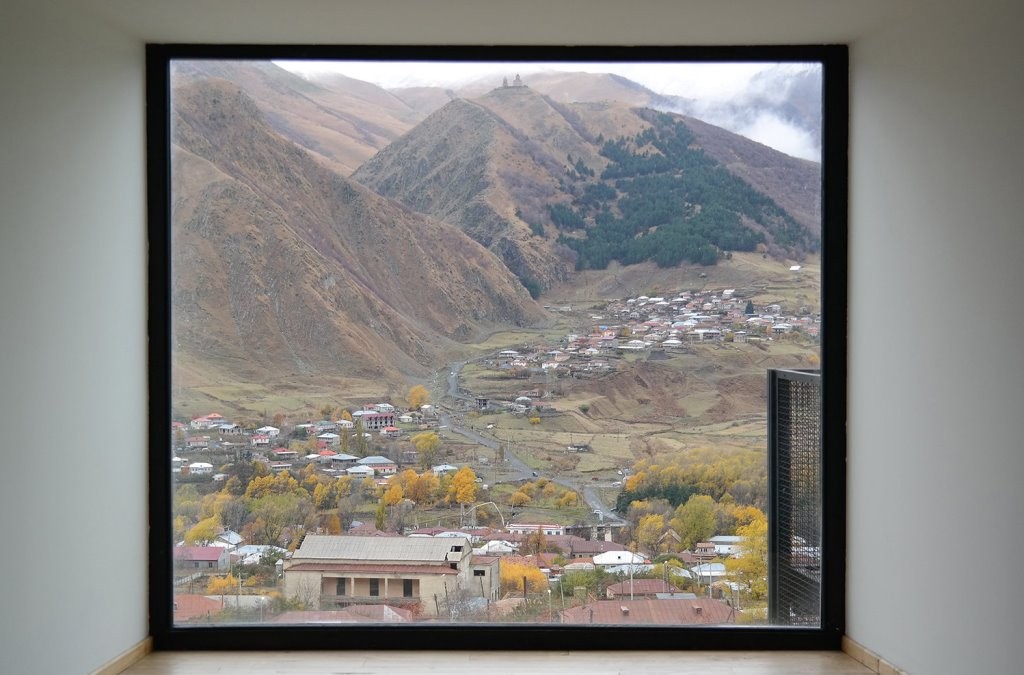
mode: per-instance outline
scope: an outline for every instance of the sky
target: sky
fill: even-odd
[[[696,99],[689,109],[679,110],[794,156],[820,161],[820,138],[763,106],[749,106],[752,100],[780,103],[785,100],[789,76],[817,68],[817,64],[733,63],[564,63],[458,62],[279,61],[277,65],[307,77],[334,72],[389,88],[416,86],[454,87],[488,76],[497,78],[542,71],[615,73],[634,81],[658,93]]]

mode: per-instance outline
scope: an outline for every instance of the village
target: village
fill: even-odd
[[[778,303],[756,308],[730,288],[662,297],[641,296],[606,302],[603,309],[583,315],[591,330],[566,334],[555,341],[498,350],[468,365],[500,375],[504,384],[488,393],[466,388],[459,363],[448,374],[448,388],[435,406],[423,390],[409,397],[416,405],[375,402],[356,409],[325,409],[325,419],[247,428],[215,412],[172,424],[172,472],[179,488],[175,513],[184,514],[174,550],[176,621],[317,623],[439,621],[545,621],[559,623],[659,624],[754,623],[764,620],[763,569],[736,561],[764,548],[745,544],[735,527],[686,544],[665,520],[654,536],[637,533],[651,513],[620,514],[600,501],[629,485],[630,465],[594,473],[593,479],[604,491],[583,490],[579,478],[543,474],[517,456],[522,446],[497,436],[502,414],[535,422],[566,414],[551,383],[561,378],[585,379],[605,377],[634,353],[684,352],[696,344],[728,343],[762,349],[778,340],[816,341],[820,318],[804,307],[785,314]],[[568,454],[594,451],[586,442],[566,443],[562,434],[553,435]],[[273,511],[263,503],[287,497],[296,503]],[[580,311],[569,306],[550,309],[565,314]],[[269,528],[274,517],[292,519]]]

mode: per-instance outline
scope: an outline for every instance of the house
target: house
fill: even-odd
[[[565,535],[567,526],[554,524],[509,523],[506,528],[508,532],[516,534],[533,534],[539,531],[548,536],[555,535]]]
[[[233,551],[244,542],[244,538],[238,533],[232,530],[225,530],[216,536],[212,545],[217,546],[221,546],[228,549],[229,551]]]
[[[223,610],[223,604],[221,600],[202,595],[187,594],[175,594],[173,601],[173,618],[175,622],[186,623],[201,620],[207,620],[211,619]]]
[[[396,415],[392,412],[378,412],[358,411],[352,416],[361,421],[364,430],[379,430],[385,427],[394,426],[396,421]]]
[[[470,569],[472,577],[472,583],[479,586],[479,595],[474,591],[474,595],[493,601],[499,600],[500,582],[500,558],[496,555],[478,555],[474,549],[470,563]]]
[[[702,563],[689,569],[692,577],[705,584],[723,579],[728,575],[726,568],[724,563],[715,562],[713,563]]]
[[[736,623],[737,612],[730,605],[718,600],[706,598],[694,600],[686,599],[618,599],[612,600],[600,600],[559,612],[563,624],[626,625],[699,625]]]
[[[204,462],[194,462],[187,465],[188,475],[195,476],[212,475],[213,471],[213,467],[212,464]]]
[[[441,465],[432,466],[431,470],[435,476],[440,476],[458,471],[458,467],[448,464],[441,464]]]
[[[354,604],[384,604],[415,609],[426,616],[439,616],[445,599],[460,594],[489,598],[491,590],[486,573],[494,567],[494,562],[481,561],[474,567],[468,538],[445,537],[441,538],[370,537],[307,535],[284,568],[285,595],[326,609],[341,608]],[[481,595],[481,581],[486,595]],[[481,570],[483,574],[475,575],[474,570]]]
[[[350,605],[344,609],[338,610],[289,610],[271,618],[270,623],[289,625],[307,623],[328,625],[335,624],[380,623],[409,623],[415,620],[415,614],[407,609],[385,605]]]
[[[270,445],[271,440],[271,436],[264,434],[260,434],[256,433],[251,438],[251,442],[253,446],[258,447],[266,447]]]
[[[394,426],[387,426],[383,428],[379,432],[382,437],[396,437],[402,434],[402,430],[398,427]]]
[[[329,461],[332,466],[339,467],[345,467],[350,466],[360,458],[356,456],[344,453],[337,453],[330,456]]]
[[[190,428],[199,430],[212,428],[224,423],[225,419],[219,413],[212,413],[205,416],[192,419],[190,423]]]
[[[717,555],[716,547],[714,543],[710,542],[700,542],[695,545],[693,553],[698,560],[705,561],[714,559]]]
[[[269,436],[271,438],[277,437],[280,433],[280,429],[272,426],[263,426],[257,429],[256,428],[256,433]]]
[[[380,456],[370,456],[357,460],[358,465],[372,469],[376,475],[388,476],[397,473],[397,464],[392,460],[388,458]]]
[[[328,447],[334,447],[340,445],[340,435],[335,433],[329,432],[325,432],[317,436],[317,440],[325,442]]]
[[[716,556],[721,557],[728,556],[732,556],[738,553],[741,547],[742,537],[734,535],[718,535],[710,538],[708,543],[713,544]]]
[[[181,571],[199,570],[204,571],[222,571],[230,568],[230,553],[226,547],[218,546],[179,546],[173,548],[173,556],[175,569]]]
[[[284,448],[279,448],[272,451],[271,456],[272,459],[278,461],[289,461],[298,459],[299,453],[296,451]]]
[[[604,552],[593,556],[594,564],[601,567],[607,567],[623,565],[642,565],[648,562],[642,555],[621,549]]]
[[[680,589],[661,579],[635,579],[623,581],[606,587],[606,595],[608,599],[614,599],[620,596],[630,598],[649,597],[653,598],[660,594],[670,594],[680,592]]]
[[[203,449],[209,447],[211,440],[210,436],[197,436],[195,437],[190,437],[186,439],[186,448],[193,449]]]

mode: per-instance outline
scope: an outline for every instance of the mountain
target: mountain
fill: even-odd
[[[795,159],[744,138],[685,117],[611,102],[563,104],[526,86],[502,86],[472,100],[453,100],[359,167],[352,178],[410,208],[450,221],[493,252],[531,289],[547,288],[568,278],[574,268],[602,267],[612,260],[628,263],[652,259],[665,266],[682,262],[713,264],[717,256],[731,250],[751,250],[762,245],[775,254],[799,257],[817,248],[820,206],[817,202],[821,171],[816,163]]]
[[[397,96],[373,84],[338,74],[323,76],[314,81],[305,79],[270,62],[248,61],[178,61],[174,65],[173,80],[175,87],[216,77],[231,82],[246,92],[255,102],[267,124],[282,136],[302,147],[324,165],[346,176],[382,148],[421,121],[429,113],[407,103]]]
[[[173,171],[173,333],[176,367],[193,379],[265,383],[332,375],[401,383],[407,375],[421,376],[441,364],[454,346],[497,326],[535,324],[543,313],[497,257],[451,225],[396,204],[322,166],[312,155],[277,133],[253,99],[226,80],[209,79],[185,84],[173,90],[172,133]]]

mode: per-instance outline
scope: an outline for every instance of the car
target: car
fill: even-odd
[[[538,477],[539,475],[537,471],[533,471],[532,474],[533,477]]]

